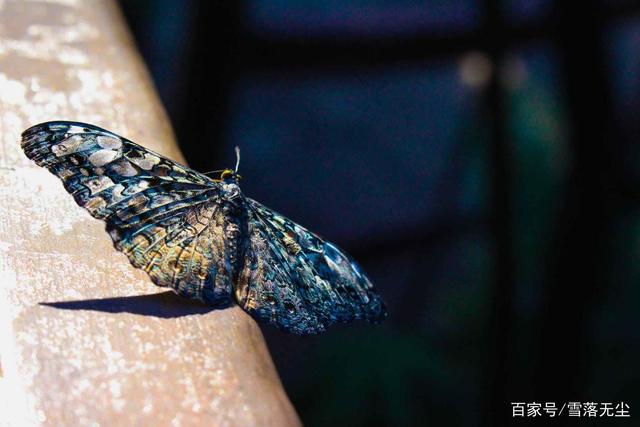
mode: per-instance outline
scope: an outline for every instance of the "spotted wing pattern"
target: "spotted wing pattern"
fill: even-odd
[[[27,156],[60,178],[66,189],[80,206],[84,207],[92,216],[106,221],[106,227],[117,249],[125,253],[133,265],[147,272],[155,284],[172,288],[182,296],[202,300],[216,306],[227,306],[231,301],[232,285],[228,243],[225,238],[227,224],[219,206],[219,185],[208,177],[171,161],[126,139],[98,127],[82,123],[68,122],[50,122],[34,126],[23,133],[22,146]]]
[[[272,324],[286,331],[304,335],[322,332],[331,324],[358,319],[363,319],[373,322],[381,321],[386,315],[384,304],[374,291],[371,283],[354,261],[337,247],[257,202],[247,198],[248,222],[247,248],[243,267],[240,272],[235,290],[236,302],[258,320]]]

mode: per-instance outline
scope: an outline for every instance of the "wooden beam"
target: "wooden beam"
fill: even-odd
[[[300,423],[282,387],[260,331],[255,322],[237,307],[217,311],[188,302],[154,286],[144,273],[132,267],[124,255],[114,250],[102,223],[77,206],[57,178],[27,159],[20,148],[20,133],[33,124],[50,120],[72,120],[89,122],[111,130],[178,161],[184,161],[173,139],[170,125],[119,12],[113,1],[5,0],[0,2],[0,425],[20,425],[233,425],[288,426]]]

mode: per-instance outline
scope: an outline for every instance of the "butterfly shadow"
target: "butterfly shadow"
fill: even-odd
[[[191,301],[180,297],[171,291],[152,294],[120,297],[52,302],[41,302],[40,305],[67,310],[86,310],[110,313],[127,313],[164,318],[175,318],[197,314],[205,314],[218,308],[206,305],[196,301]]]

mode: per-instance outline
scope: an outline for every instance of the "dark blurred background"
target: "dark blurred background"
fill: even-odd
[[[322,336],[307,338],[286,335],[268,327],[262,328],[285,387],[304,423],[310,426],[444,425],[493,426],[511,423],[511,402],[627,402],[632,419],[608,419],[630,426],[640,418],[640,166],[640,2],[620,0],[294,0],[198,1],[126,0],[122,6],[191,166],[204,172],[234,165],[233,145],[241,146],[244,193],[341,245],[361,262],[387,303],[390,317],[383,325],[352,324],[335,327]],[[557,426],[570,419],[554,419]]]

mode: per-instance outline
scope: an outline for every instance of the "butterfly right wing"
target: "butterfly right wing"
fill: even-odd
[[[247,223],[247,235],[243,265],[238,277],[234,292],[236,302],[248,313],[257,320],[277,327],[286,332],[290,332],[300,335],[318,334],[326,329],[325,324],[299,292],[299,286],[291,272],[290,257],[274,235],[269,226],[249,211]]]
[[[331,324],[359,319],[377,322],[386,317],[385,305],[355,261],[335,246],[281,215],[251,199],[246,199],[248,215],[248,245],[245,251],[245,261],[235,288],[236,301],[250,314],[259,320],[273,325],[285,331],[303,335],[315,334],[323,331]]]
[[[83,207],[94,217],[105,221],[107,230],[113,241],[115,248],[125,253],[133,265],[147,272],[155,284],[172,288],[183,297],[199,299],[214,305],[223,306],[231,303],[231,273],[228,267],[229,249],[225,240],[226,222],[219,206],[219,185],[205,176],[178,164],[113,133],[89,124],[72,122],[50,122],[34,126],[23,133],[22,146],[27,156],[61,179],[65,188],[74,198],[77,204]]]

